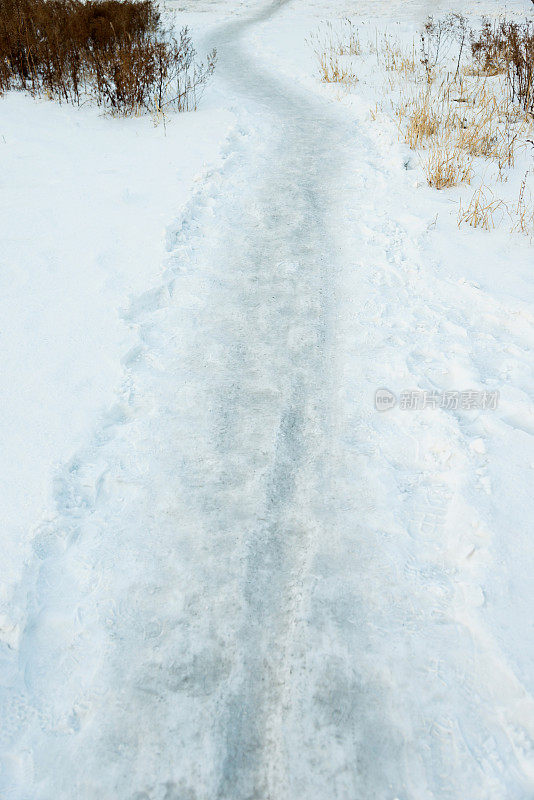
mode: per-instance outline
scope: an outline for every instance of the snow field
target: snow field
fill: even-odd
[[[319,84],[307,36],[320,19],[356,11],[372,27],[391,15],[409,40],[429,10],[430,3],[377,3],[338,6],[319,4],[241,5],[233,16],[219,3],[194,6],[207,45],[217,44],[221,58],[215,84],[207,98],[213,128],[195,115],[189,141],[203,136],[212,162],[180,215],[172,179],[165,183],[165,202],[177,210],[162,252],[148,173],[143,180],[143,212],[155,227],[133,239],[160,276],[141,275],[122,317],[136,335],[128,340],[114,402],[56,473],[54,513],[38,528],[13,600],[6,607],[13,625],[2,652],[4,743],[2,790],[10,800],[109,797],[163,800],[182,798],[376,798],[382,800],[525,800],[532,796],[534,776],[532,597],[533,550],[530,540],[533,418],[531,252],[526,241],[505,231],[457,230],[451,194],[426,188],[392,122],[377,125],[369,116],[378,92],[369,72],[342,101]],[[498,410],[374,410],[374,392],[384,386],[394,391],[499,390]],[[231,118],[236,123],[217,156],[216,141]],[[496,12],[501,4],[480,1],[474,10]],[[93,292],[89,309],[103,308],[101,292]],[[129,215],[119,203],[116,224]],[[138,163],[125,148],[125,164]]]

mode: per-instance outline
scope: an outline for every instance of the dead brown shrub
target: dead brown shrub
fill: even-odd
[[[524,111],[534,111],[534,24],[530,22],[520,23],[503,20],[493,23],[486,19],[477,35],[472,33],[471,50],[481,74],[488,75],[506,73],[511,100],[519,104]]]
[[[188,30],[184,27],[178,36],[165,29],[155,0],[39,0],[0,0],[0,90],[17,89],[28,90],[35,94],[45,94],[59,101],[79,103],[82,97],[89,96],[116,113],[129,114],[143,110],[161,110],[170,107],[180,110],[195,109],[199,91],[214,71],[216,52],[209,53],[206,65],[196,63],[196,53]]]

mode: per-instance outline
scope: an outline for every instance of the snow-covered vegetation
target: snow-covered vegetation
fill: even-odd
[[[534,24],[529,21],[481,20],[469,21],[457,11],[443,17],[429,17],[411,39],[395,33],[395,25],[371,31],[369,25],[358,26],[357,18],[325,23],[310,38],[318,63],[318,73],[323,82],[338,85],[345,94],[360,92],[358,82],[371,83],[376,94],[376,104],[369,113],[378,126],[396,121],[400,137],[411,149],[428,185],[440,190],[465,184],[475,187],[470,196],[464,192],[459,198],[458,224],[491,229],[498,225],[508,225],[510,231],[534,236],[534,220],[532,152],[534,148]]]

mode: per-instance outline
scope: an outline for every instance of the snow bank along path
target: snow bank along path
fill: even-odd
[[[213,39],[220,52],[219,76],[238,108],[240,125],[227,142],[223,166],[208,176],[176,231],[170,233],[166,282],[131,305],[130,318],[139,331],[139,345],[125,358],[126,374],[118,402],[87,448],[67,466],[57,488],[58,518],[39,532],[18,602],[27,609],[19,653],[4,652],[3,757],[0,790],[7,799],[237,800],[447,798],[478,800],[532,797],[533,701],[474,623],[458,600],[452,573],[430,558],[444,532],[438,523],[418,538],[405,529],[390,486],[395,464],[385,458],[369,424],[368,400],[355,385],[359,370],[387,352],[387,332],[370,335],[380,296],[396,306],[395,314],[438,314],[424,298],[400,289],[402,234],[380,215],[380,192],[371,197],[368,189],[381,179],[370,141],[358,137],[339,111],[257,66],[242,43],[252,26],[274,15],[280,3],[219,29]],[[463,455],[460,427],[437,416],[430,424]],[[451,504],[451,487],[429,479],[432,510]],[[389,273],[372,264],[384,242]],[[363,252],[359,285],[346,273]],[[351,179],[355,154],[361,167]]]

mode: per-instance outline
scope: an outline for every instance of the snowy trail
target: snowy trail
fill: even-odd
[[[431,561],[442,528],[418,537],[402,528],[400,508],[391,504],[393,473],[383,450],[388,431],[375,426],[355,363],[372,375],[372,361],[391,358],[390,339],[410,335],[410,321],[429,318],[428,329],[437,330],[449,308],[431,307],[437,292],[405,280],[404,261],[417,260],[401,230],[380,209],[389,189],[371,145],[336,110],[254,63],[246,46],[247,33],[286,4],[265,5],[255,16],[227,24],[212,36],[221,54],[218,75],[239,111],[240,126],[226,143],[222,166],[208,174],[178,229],[170,234],[166,282],[133,303],[128,317],[139,332],[139,345],[124,360],[126,378],[118,402],[89,446],[57,478],[58,517],[34,539],[35,558],[19,591],[25,626],[18,655],[3,665],[12,685],[4,707],[2,795],[11,800],[253,800],[395,800],[526,800],[531,797],[528,777],[534,733],[528,714],[533,702],[492,648],[455,619],[451,572]],[[439,468],[424,475],[439,513],[451,502]],[[359,263],[359,295],[348,291],[348,266]],[[435,422],[437,431],[456,443],[460,426]],[[425,502],[414,477],[409,503]],[[498,675],[499,702],[487,671]]]
[[[324,535],[328,527],[332,386],[330,376],[334,360],[331,312],[336,279],[334,242],[329,235],[325,209],[329,209],[328,191],[336,185],[342,165],[340,139],[332,120],[273,78],[257,71],[237,45],[237,38],[251,24],[239,22],[227,27],[230,58],[225,58],[225,34],[220,35],[223,75],[245,100],[244,107],[257,103],[259,116],[268,118],[267,146],[252,174],[260,178],[250,195],[243,186],[237,243],[232,218],[222,228],[233,233],[222,249],[230,255],[226,263],[239,266],[224,306],[241,322],[229,331],[230,353],[239,354],[229,359],[224,383],[217,388],[217,397],[224,402],[222,474],[232,477],[236,458],[245,474],[257,476],[253,488],[244,484],[250,510],[239,525],[244,533],[244,569],[239,583],[244,603],[237,639],[239,681],[224,716],[222,772],[217,797],[281,797],[289,795],[281,726],[294,690],[291,677],[292,653],[302,622],[302,609],[316,537]],[[235,521],[242,496],[230,520],[228,534],[235,536]],[[277,8],[269,7],[255,19],[263,20]],[[220,507],[230,507],[225,497]]]
[[[281,797],[287,794],[280,725],[292,686],[291,663],[315,539],[325,531],[331,466],[329,459],[332,353],[331,306],[335,283],[334,250],[324,213],[341,167],[339,137],[331,118],[269,76],[255,71],[237,43],[253,20],[231,24],[215,37],[221,52],[220,74],[261,121],[261,134],[229,156],[215,200],[199,198],[173,247],[171,273],[184,271],[163,303],[158,293],[140,301],[132,316],[146,345],[127,359],[131,385],[126,408],[116,410],[121,422],[98,456],[107,468],[95,478],[95,501],[79,497],[93,468],[94,452],[76,462],[58,496],[64,517],[43,536],[35,615],[26,630],[22,651],[27,654],[26,676],[45,717],[44,726],[76,733],[81,744],[51,741],[37,753],[36,775],[47,774],[42,794],[71,791],[74,779],[64,764],[74,762],[76,796],[97,797],[111,784],[120,796],[131,797],[155,753],[162,762],[148,772],[163,776],[165,761],[170,775],[188,773],[191,790],[217,797]],[[71,610],[62,605],[80,579],[81,563],[87,570],[87,594],[80,602],[70,643],[63,636]],[[185,590],[185,607],[200,601],[202,609],[182,611],[183,619],[163,598]],[[203,241],[204,218],[212,203],[216,224]],[[49,540],[75,538],[59,558]],[[90,619],[101,625],[104,607],[109,636],[91,629]],[[277,9],[273,5],[256,17],[263,20]],[[199,560],[186,566],[190,548]],[[99,785],[98,769],[111,758],[105,768]],[[162,740],[177,737],[160,752]],[[220,718],[215,726],[206,722],[213,715]],[[205,746],[218,750],[211,760]],[[93,672],[86,659],[97,658]],[[84,750],[81,766],[75,754]],[[180,243],[189,258],[180,257]]]

